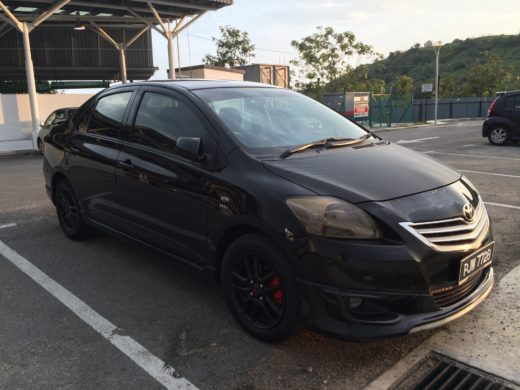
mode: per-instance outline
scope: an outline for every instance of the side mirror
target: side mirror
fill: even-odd
[[[204,161],[205,157],[203,153],[202,141],[201,138],[195,137],[179,137],[176,143],[174,153],[175,153],[185,158],[195,162],[200,162]]]

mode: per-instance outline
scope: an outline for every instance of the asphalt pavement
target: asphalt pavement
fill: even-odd
[[[174,378],[202,389],[310,389],[363,388],[429,339],[453,326],[403,337],[355,343],[326,336],[302,329],[285,342],[275,345],[261,343],[244,333],[231,317],[218,288],[196,272],[162,255],[102,233],[85,242],[70,241],[62,234],[52,205],[45,193],[39,156],[0,157],[0,242],[18,255],[0,255],[0,388],[129,389],[163,388],[164,383],[157,379],[157,370],[145,365],[152,358],[164,365],[163,371]],[[520,145],[493,147],[480,134],[481,121],[463,121],[444,126],[414,128],[378,132],[383,138],[423,152],[462,171],[480,191],[492,220],[497,243],[494,266],[498,282],[520,264],[520,244],[517,239],[520,228]],[[115,326],[108,335],[102,332],[101,318]],[[23,271],[12,262],[16,256],[30,264]],[[139,345],[143,349],[132,355],[129,345]],[[35,276],[35,269],[44,273]]]

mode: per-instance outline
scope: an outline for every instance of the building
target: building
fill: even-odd
[[[176,71],[176,77],[180,79],[181,78],[214,79],[217,80],[226,80],[243,81],[245,72],[244,70],[237,69],[233,69],[202,64],[203,65],[198,65],[189,67],[177,68]]]
[[[284,88],[290,88],[290,67],[285,65],[263,64],[253,64],[235,68],[245,71],[245,75],[244,80],[248,81],[259,82],[278,86]]]

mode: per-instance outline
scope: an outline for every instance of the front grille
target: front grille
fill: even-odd
[[[427,245],[439,251],[445,252],[454,251],[465,251],[478,248],[483,238],[488,234],[490,224],[486,209],[481,199],[480,199],[473,219],[470,223],[461,217],[443,220],[413,223],[414,222],[403,222],[399,224]]]
[[[433,297],[436,306],[440,309],[445,308],[454,304],[458,302],[466,297],[476,290],[483,278],[484,271],[482,271],[468,278],[463,284],[459,285],[455,285],[432,291],[431,293]]]

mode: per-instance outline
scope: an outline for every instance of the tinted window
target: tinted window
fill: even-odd
[[[44,124],[44,127],[49,127],[53,122],[56,117],[56,112],[53,112],[46,120]]]
[[[520,110],[520,95],[511,95],[513,96],[508,96],[506,102],[506,108],[511,109]]]
[[[121,127],[124,114],[132,93],[133,92],[125,92],[107,96],[100,99],[91,115],[88,127],[87,132],[113,137],[118,137],[120,127]]]
[[[56,116],[53,122],[54,123],[60,122],[66,120],[68,116],[68,111],[66,110],[58,110],[60,111],[56,111]]]
[[[132,141],[168,152],[173,152],[175,147],[176,141],[179,137],[202,137],[206,128],[194,112],[184,103],[180,100],[169,96],[158,93],[146,92],[143,97],[138,110],[132,135]]]

